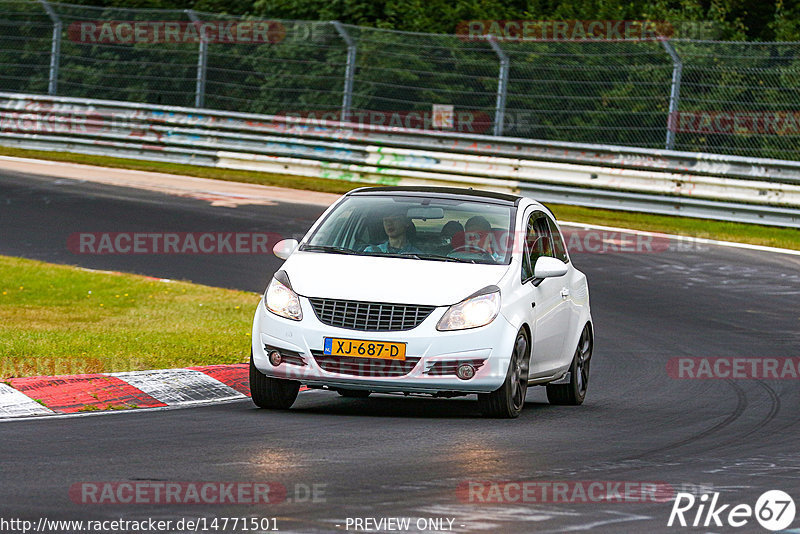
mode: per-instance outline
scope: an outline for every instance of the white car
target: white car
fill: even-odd
[[[352,190],[327,209],[301,241],[285,239],[274,246],[275,254],[286,261],[270,281],[253,321],[250,384],[253,402],[261,408],[289,409],[302,387],[333,390],[350,397],[367,397],[371,392],[421,394],[447,397],[477,394],[480,410],[489,417],[517,417],[522,410],[528,385],[545,385],[550,403],[581,405],[586,394],[593,343],[593,331],[586,276],[573,266],[553,214],[541,204],[523,196],[445,187],[377,187]]]

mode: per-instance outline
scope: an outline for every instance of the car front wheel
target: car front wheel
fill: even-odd
[[[506,378],[502,386],[496,391],[486,394],[478,394],[478,400],[479,408],[484,416],[496,418],[515,418],[519,416],[524,405],[528,383],[529,357],[529,341],[526,333],[523,329],[518,332],[514,345],[512,356]]]
[[[570,382],[565,384],[547,384],[546,389],[548,400],[552,405],[581,405],[585,398],[588,386],[590,364],[593,347],[591,327],[587,322],[582,332],[569,370],[570,374]]]
[[[255,365],[251,354],[249,373],[249,381],[252,400],[259,408],[276,409],[285,410],[290,408],[296,399],[300,388],[300,383],[296,381],[268,377],[258,370]]]

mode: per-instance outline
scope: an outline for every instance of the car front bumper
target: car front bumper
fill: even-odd
[[[280,317],[267,310],[262,298],[254,316],[252,335],[252,350],[255,367],[267,376],[295,380],[310,386],[327,386],[334,388],[371,390],[376,392],[461,393],[484,393],[499,389],[505,380],[517,331],[500,313],[489,325],[468,330],[441,332],[436,330],[436,324],[448,308],[439,306],[416,328],[405,331],[375,332],[346,329],[325,325],[319,321],[307,299],[301,296],[303,320],[295,321]],[[406,357],[410,360],[420,358],[408,372],[398,376],[373,375],[361,376],[323,368],[314,356],[321,356],[325,337],[406,343]],[[466,362],[484,361],[472,378],[465,381],[452,374],[438,375],[432,372],[438,362]],[[269,361],[266,347],[298,353],[305,362],[303,366],[284,361],[276,368]]]

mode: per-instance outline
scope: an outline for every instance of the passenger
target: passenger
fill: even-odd
[[[459,221],[451,220],[443,226],[440,232],[440,238],[443,251],[448,252],[452,249],[452,245],[453,237],[464,232],[464,227]]]
[[[364,252],[371,253],[375,253],[412,254],[420,252],[408,239],[408,231],[412,224],[411,220],[407,216],[406,208],[396,207],[383,216],[383,227],[388,239],[382,243],[375,245],[371,245],[365,248]]]

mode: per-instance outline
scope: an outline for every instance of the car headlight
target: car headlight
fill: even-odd
[[[270,283],[264,295],[264,302],[267,308],[272,312],[282,317],[298,321],[302,319],[302,312],[298,295],[290,288],[276,278],[273,278]]]
[[[500,293],[498,289],[493,291],[472,296],[450,307],[437,324],[437,330],[442,331],[457,330],[474,328],[486,325],[492,322],[498,314],[500,309]]]

